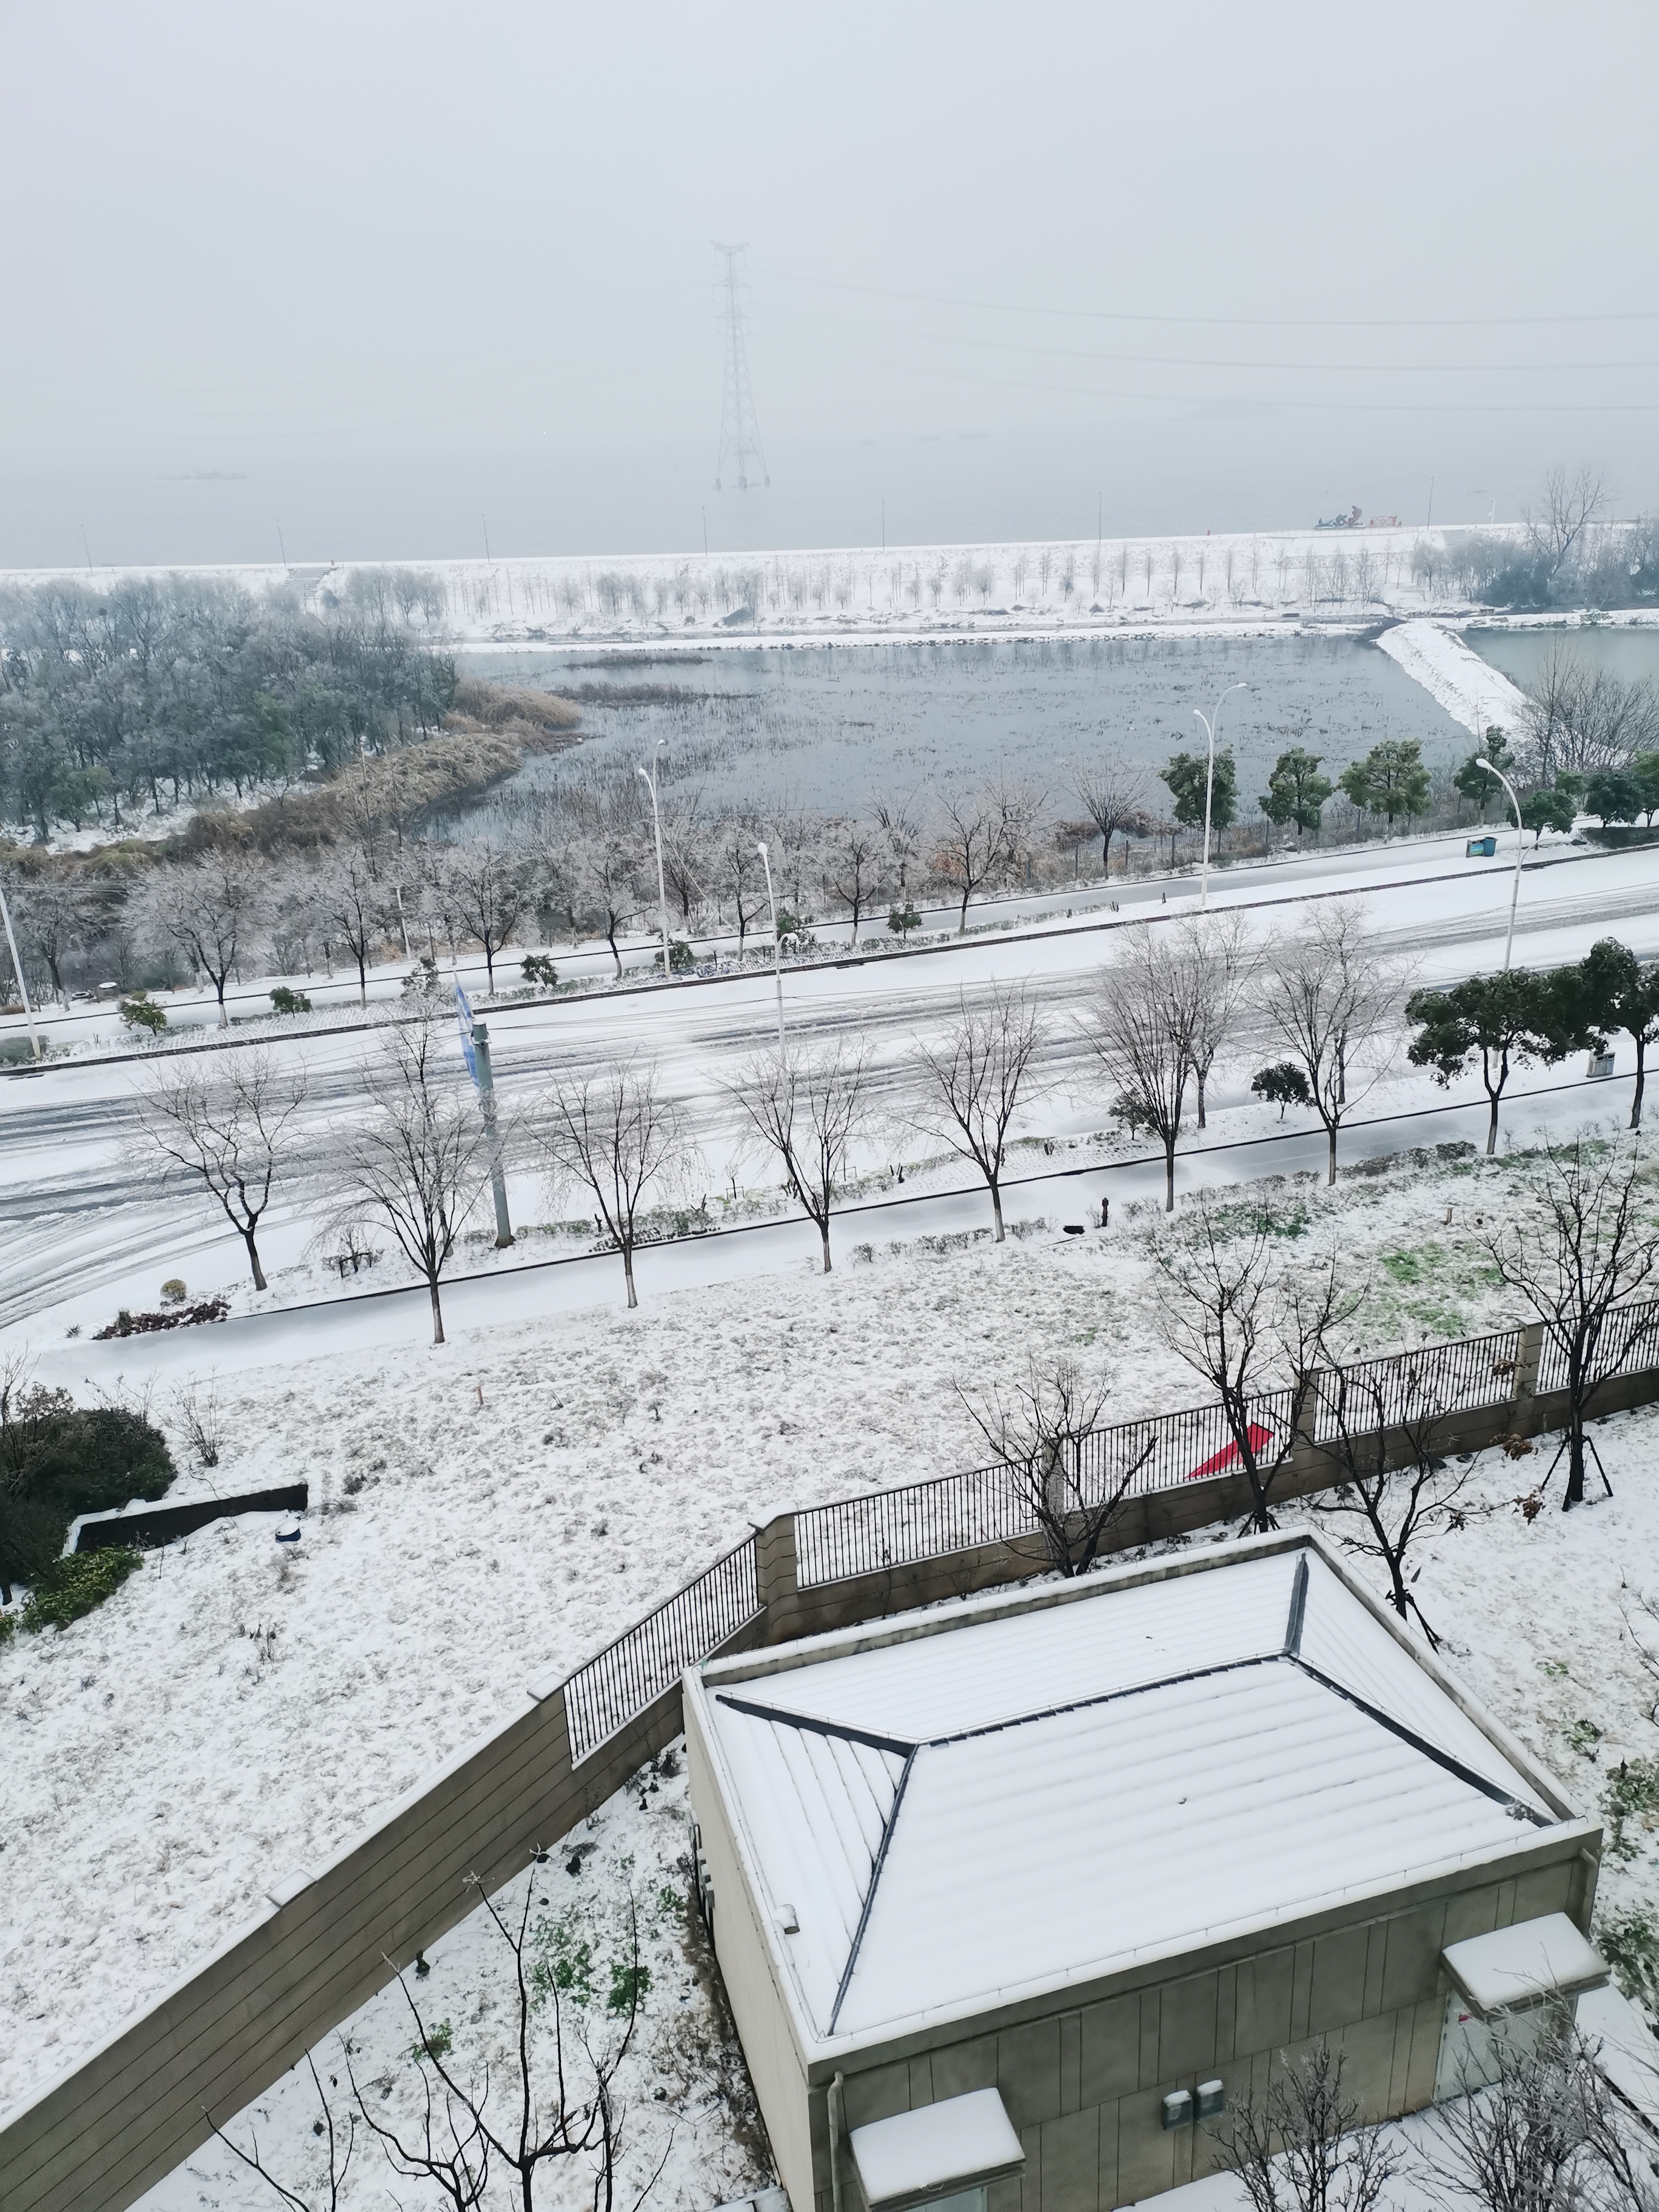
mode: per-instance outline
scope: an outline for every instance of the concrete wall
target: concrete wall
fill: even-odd
[[[0,2202],[9,2212],[118,2212],[208,2139],[204,2107],[222,2119],[258,2095],[387,1980],[385,1959],[407,1964],[470,1909],[469,1873],[495,1887],[523,1870],[537,1846],[557,1841],[681,1730],[681,1698],[676,1685],[577,1767],[571,1763],[560,1683],[532,1685],[498,1729],[320,1869],[295,1870],[268,1912],[40,2097],[0,2124]],[[779,1516],[757,1539],[763,1614],[727,1650],[881,1617],[932,1600],[1027,1577],[1043,1564],[1032,1545],[995,1545],[805,1591],[796,1587],[793,1516]],[[1136,1501],[1114,1533],[1114,1548],[1243,1516],[1249,1498],[1242,1478],[1194,1482]],[[1516,1401],[1455,1423],[1446,1449],[1473,1449],[1514,1431],[1530,1436],[1560,1418],[1565,1401],[1532,1399],[1522,1373]],[[1303,1450],[1275,1486],[1275,1496],[1298,1494],[1336,1480],[1329,1461]],[[1658,1369],[1622,1379],[1597,1395],[1598,1412],[1659,1398]]]
[[[873,2051],[842,2060],[847,2129],[982,2087],[997,2087],[1027,2154],[1023,2178],[992,2185],[989,2212],[1104,2212],[1199,2177],[1214,2167],[1213,2140],[1204,2124],[1163,2131],[1163,2095],[1219,2076],[1231,2106],[1265,2089],[1270,2073],[1326,2037],[1346,2055],[1345,2085],[1370,2120],[1397,2116],[1431,2102],[1447,1990],[1438,1960],[1444,1944],[1555,1910],[1565,1911],[1587,1929],[1595,1878],[1578,1838],[1540,1850],[1534,1864],[1496,1880],[1462,1875],[1421,1886],[1395,1910],[1295,1924],[1210,1956],[1176,1978],[1122,1977],[1077,1994],[1048,2013],[988,2017],[932,2038],[911,2038],[897,2054]],[[832,2212],[827,2095],[818,2084],[812,2100],[815,2212]],[[843,2202],[859,2199],[850,2153],[842,2146]]]

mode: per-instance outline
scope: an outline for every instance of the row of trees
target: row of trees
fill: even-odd
[[[1288,1054],[1273,1073],[1316,1111],[1328,1137],[1328,1181],[1335,1182],[1340,1128],[1393,1059],[1400,980],[1354,903],[1332,902],[1258,954],[1237,916],[1203,918],[1133,933],[1076,1031],[1120,1120],[1157,1134],[1164,1153],[1166,1212],[1174,1212],[1176,1154],[1191,1104],[1204,1127],[1206,1086],[1218,1058],[1249,1024]],[[334,1188],[326,1212],[340,1227],[366,1213],[391,1232],[431,1294],[435,1335],[442,1337],[439,1282],[489,1170],[491,1143],[440,1024],[416,1018],[386,1038],[366,1075],[367,1103],[331,1152]],[[636,1302],[633,1257],[649,1214],[684,1195],[699,1160],[692,1133],[652,1062],[637,1055],[559,1079],[508,1117],[501,1141],[559,1189],[580,1191],[623,1261],[629,1305]],[[1412,1058],[1446,1082],[1478,1060],[1491,1103],[1488,1152],[1495,1147],[1498,1103],[1510,1072],[1530,1057],[1551,1060],[1620,1026],[1635,1038],[1639,1068],[1632,1126],[1640,1124],[1644,1053],[1659,1034],[1659,964],[1644,968],[1615,939],[1601,940],[1583,963],[1537,975],[1515,973],[1411,996]],[[1026,990],[997,987],[908,1053],[903,1122],[963,1160],[987,1185],[998,1240],[1003,1237],[1002,1180],[1018,1121],[1052,1079],[1044,1066],[1056,1036]],[[154,1147],[212,1196],[246,1243],[257,1287],[263,1287],[256,1236],[305,1096],[302,1068],[255,1052],[219,1067],[193,1060],[163,1072],[145,1094],[141,1116]],[[836,1201],[884,1112],[872,1044],[855,1034],[816,1047],[757,1053],[726,1087],[749,1153],[771,1163],[782,1188],[818,1229],[826,1273]]]
[[[234,584],[199,580],[127,580],[103,591],[72,581],[15,588],[0,597],[0,818],[28,823],[43,842],[58,825],[104,821],[114,832],[182,802],[286,785],[370,751],[408,742],[436,729],[452,702],[454,662],[411,629],[410,617],[420,605],[441,604],[437,586],[412,572],[357,579],[343,601],[309,607],[296,589],[256,595]]]

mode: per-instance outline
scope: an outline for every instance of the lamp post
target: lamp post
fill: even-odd
[[[1216,729],[1218,726],[1222,701],[1233,690],[1249,688],[1243,681],[1224,687],[1218,697],[1213,712],[1213,720],[1206,718],[1200,710],[1193,710],[1206,729],[1208,745],[1206,773],[1204,838],[1200,896],[1200,911],[1207,906],[1207,884],[1210,860],[1212,811]]]
[[[1517,849],[1511,894],[1503,972],[1510,970],[1522,860],[1524,830],[1520,804],[1511,782],[1483,755],[1476,755],[1480,766],[1504,786],[1515,811],[1517,830]]]
[[[635,771],[647,784],[651,795],[653,811],[659,896],[659,919],[662,940],[665,980],[671,976],[670,944],[666,917],[664,860],[657,784],[654,774],[641,764]],[[656,764],[656,756],[665,745],[668,740],[659,738],[653,759],[653,769]]]
[[[9,907],[5,899],[3,888],[0,888],[0,920],[3,920],[5,936],[23,1006],[33,1058],[38,1061],[41,1055],[40,1041],[36,1029],[33,1012],[15,936]]]
[[[776,987],[778,1036],[781,1061],[786,1057],[786,1049],[781,963],[781,946],[777,919],[777,912],[770,870],[768,844],[762,841],[757,843],[755,850],[763,861],[769,896],[775,952],[775,973]]]

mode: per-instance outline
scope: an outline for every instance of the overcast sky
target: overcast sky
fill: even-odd
[[[276,559],[425,556],[530,552],[691,550],[723,547],[876,543],[901,543],[1282,526],[1359,505],[1439,521],[1513,516],[1552,463],[1604,465],[1624,513],[1659,497],[1659,330],[1651,145],[1659,9],[1646,4],[1030,6],[644,6],[525,4],[45,5],[0,0],[4,344],[0,345],[0,564]],[[745,244],[750,365],[770,488],[714,489],[723,395],[714,240]]]

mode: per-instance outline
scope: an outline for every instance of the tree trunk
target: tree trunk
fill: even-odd
[[[1338,1124],[1330,1121],[1328,1125],[1328,1187],[1334,1187],[1337,1178],[1337,1146]]]
[[[617,980],[620,981],[623,974],[623,966],[616,941],[615,925],[613,921],[608,925],[606,933],[607,939],[616,967]]]
[[[1499,1094],[1489,1091],[1490,1111],[1486,1153],[1488,1158],[1494,1156],[1498,1127]]]
[[[446,1340],[437,1278],[434,1276],[428,1280],[434,1324],[434,1345],[443,1345]]]
[[[1194,1068],[1196,1088],[1197,1127],[1200,1132],[1206,1128],[1206,1083],[1207,1070]]]
[[[1644,1064],[1645,1039],[1638,1031],[1635,1040],[1636,1064],[1636,1082],[1630,1124],[1632,1130],[1639,1128],[1643,1103],[1645,1075]]]
[[[989,1184],[994,1208],[996,1242],[1005,1241],[1005,1227],[999,1182],[994,1178]]]
[[[256,1291],[264,1291],[269,1287],[264,1275],[257,1249],[255,1231],[252,1229],[244,1229],[242,1233],[246,1249]]]
[[[966,916],[969,900],[971,886],[964,887],[959,919],[958,935],[965,933]]]
[[[218,1026],[222,1029],[228,1029],[229,1025],[228,1012],[225,1002],[225,978],[217,979],[216,986],[218,1008]]]
[[[366,969],[366,956],[360,953],[357,963],[359,969],[360,988],[360,1003],[366,1011],[367,1006]]]
[[[826,1274],[832,1272],[829,1222],[827,1218],[819,1224],[822,1243],[823,1262],[823,1272]]]
[[[1173,1131],[1164,1139],[1166,1163],[1166,1213],[1175,1211],[1175,1170],[1176,1136]]]
[[[623,1246],[627,1297],[627,1307],[630,1310],[636,1309],[638,1304],[633,1269],[632,1242],[625,1242]]]
[[[1583,1502],[1585,1477],[1584,1433],[1582,1417],[1573,1414],[1569,1419],[1569,1467],[1563,1510],[1567,1510]]]

